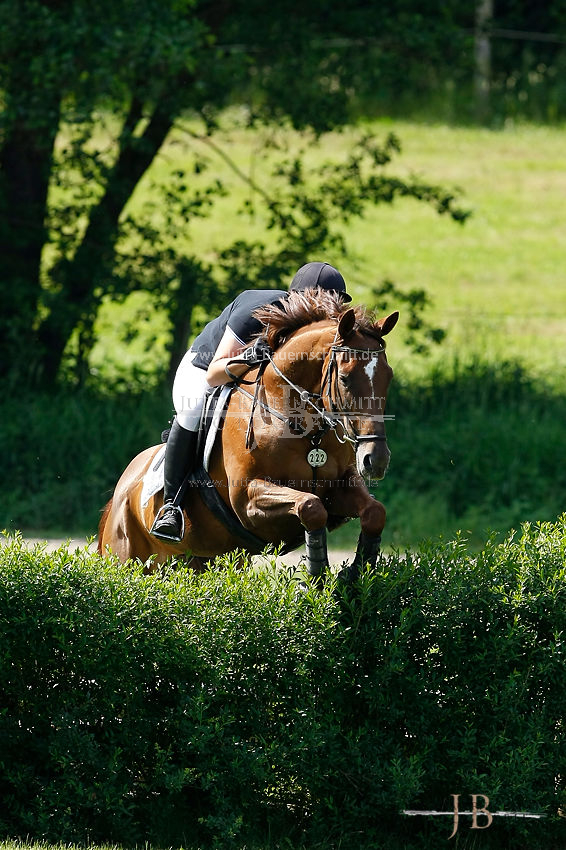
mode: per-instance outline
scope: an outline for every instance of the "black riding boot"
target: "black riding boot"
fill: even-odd
[[[174,418],[166,446],[164,465],[164,503],[157,515],[150,531],[153,536],[171,542],[180,542],[183,536],[184,526],[183,512],[180,505],[183,495],[181,488],[186,477],[193,469],[198,433],[186,430]]]

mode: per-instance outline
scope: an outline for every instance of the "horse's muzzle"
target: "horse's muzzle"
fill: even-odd
[[[366,478],[370,477],[379,480],[383,479],[388,469],[391,454],[385,441],[370,442],[363,443],[358,446],[356,453],[356,464],[358,472]]]

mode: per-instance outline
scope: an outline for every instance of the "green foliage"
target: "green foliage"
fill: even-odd
[[[565,829],[556,812],[565,801],[563,768],[566,751],[564,719],[566,600],[566,521],[564,517],[554,525],[528,526],[498,546],[492,541],[472,559],[458,541],[400,556],[385,557],[351,589],[339,588],[332,579],[319,591],[302,592],[286,572],[237,570],[229,557],[200,577],[183,569],[146,577],[140,565],[120,565],[80,551],[71,555],[64,547],[50,555],[10,538],[0,551],[0,787],[5,805],[0,813],[0,833],[68,842],[94,841],[211,847],[274,846],[432,850],[451,833],[451,821],[405,818],[404,808],[443,809],[450,794],[485,793],[493,810],[540,812],[548,816],[539,822],[499,819],[483,835],[482,846],[558,850]]]
[[[444,340],[446,333],[444,329],[431,326],[424,316],[425,310],[432,304],[431,300],[424,289],[413,289],[405,292],[390,280],[385,280],[377,287],[372,288],[368,301],[377,314],[381,315],[388,310],[399,309],[404,317],[402,325],[404,331],[404,341],[413,354],[421,355],[428,353],[431,344],[438,345]]]
[[[391,386],[387,410],[396,417],[388,426],[388,441],[392,454],[391,466],[386,478],[375,493],[386,504],[391,522],[386,530],[395,545],[406,545],[407,541],[468,529],[476,546],[490,531],[510,529],[526,519],[551,519],[562,510],[566,473],[555,464],[562,445],[562,423],[566,414],[566,399],[558,389],[529,374],[517,363],[488,364],[477,357],[467,362],[450,361],[431,369],[427,377],[405,382],[398,376]],[[437,514],[427,513],[432,505],[437,505]],[[410,532],[405,526],[416,522]]]
[[[425,14],[416,3],[382,3],[378,14],[365,2],[347,4],[309,0],[298,13],[292,3],[237,2],[217,5],[194,0],[44,3],[39,0],[2,0],[0,9],[0,251],[5,267],[0,286],[3,308],[0,318],[0,374],[16,385],[54,385],[72,372],[80,383],[94,339],[94,325],[101,302],[149,285],[174,317],[178,292],[190,309],[200,293],[214,310],[218,277],[210,273],[214,262],[199,251],[177,250],[172,233],[185,231],[223,192],[214,179],[204,190],[197,182],[198,163],[192,174],[180,169],[169,184],[151,193],[151,207],[166,210],[160,223],[131,211],[132,198],[174,129],[188,116],[199,120],[207,138],[218,129],[220,112],[229,104],[245,104],[247,124],[284,123],[319,134],[340,127],[360,114],[397,114],[439,99],[458,120],[469,120],[471,103],[473,6],[454,1],[429,3]],[[285,243],[277,256],[266,256],[263,243],[236,243],[219,250],[221,274],[247,269],[250,280],[287,274],[294,255],[302,261],[341,242],[342,235],[329,225],[329,216],[345,221],[360,213],[361,207],[408,194],[455,216],[453,197],[420,180],[362,179],[352,193],[359,150],[324,182],[325,192],[314,186],[312,198],[286,188],[268,210]],[[562,1],[557,0],[538,12],[512,1],[497,9],[492,34],[534,26],[551,32],[543,47],[516,41],[494,50],[493,112],[498,121],[513,113],[558,119],[563,115]],[[290,187],[304,184],[305,165],[295,158],[280,169]],[[174,324],[171,370],[188,336],[187,321]],[[376,164],[383,165],[383,148],[377,146]],[[26,348],[27,358],[13,357],[13,351]],[[374,145],[366,139],[365,154]]]
[[[7,399],[2,403],[1,433],[7,450],[4,457],[4,472],[11,484],[3,492],[0,526],[94,530],[97,526],[101,508],[110,496],[119,477],[127,464],[142,448],[159,443],[161,431],[167,424],[172,408],[169,391],[166,395],[147,395],[143,400],[136,396],[102,397],[87,393],[50,395],[45,393],[26,394],[24,404],[21,399]]]
[[[194,312],[209,317],[216,314],[243,289],[283,286],[308,257],[348,253],[343,229],[371,207],[405,198],[417,200],[462,224],[469,215],[452,192],[417,178],[393,176],[387,168],[402,149],[398,138],[390,132],[382,141],[367,131],[357,132],[345,153],[314,165],[307,163],[317,140],[311,133],[302,133],[299,150],[287,151],[288,141],[281,137],[276,154],[272,149],[267,174],[268,186],[246,176],[226,152],[187,126],[184,136],[193,142],[182,158],[171,149],[178,167],[152,181],[143,200],[118,222],[114,238],[115,252],[102,270],[103,283],[89,267],[91,297],[76,326],[63,363],[62,376],[72,383],[88,380],[88,356],[95,341],[94,322],[102,299],[122,300],[133,291],[145,290],[151,293],[152,303],[166,314],[171,328],[169,373],[171,378],[187,346],[189,335],[197,323]],[[47,273],[55,280],[75,264],[74,258],[84,236],[78,223],[82,217],[92,215],[110,178],[108,168],[93,168],[93,157],[84,151],[89,139],[80,135],[76,145],[81,180],[69,168],[74,159],[64,150],[58,165],[65,189],[52,209],[54,252],[57,258]],[[196,220],[213,216],[217,202],[229,193],[222,181],[209,175],[220,155],[250,192],[238,214],[248,220],[258,217],[264,224],[265,236],[230,239],[224,232],[204,262],[190,235]],[[196,144],[206,144],[216,158],[212,162],[194,155]],[[66,297],[64,286],[52,297],[62,303]],[[104,159],[104,153],[97,152],[96,160]],[[100,190],[92,191],[93,180]]]
[[[4,308],[0,322],[0,374],[15,384],[55,385],[66,347],[72,342],[79,377],[93,339],[93,325],[103,296],[121,296],[141,285],[134,269],[147,278],[156,278],[154,288],[168,279],[194,297],[208,265],[198,251],[188,262],[195,274],[184,275],[185,257],[169,242],[153,245],[154,222],[135,220],[126,206],[181,116],[198,116],[208,136],[217,128],[219,111],[231,102],[247,102],[249,123],[290,120],[296,128],[312,127],[317,134],[346,123],[353,86],[364,87],[357,62],[351,63],[349,51],[329,49],[327,39],[345,34],[342,4],[306,3],[298,16],[286,4],[238,3],[219,5],[190,0],[107,2],[42,3],[38,0],[4,0],[0,5],[0,57],[2,113],[0,117],[0,251],[6,266],[0,285]],[[165,203],[155,195],[152,202],[168,211],[156,232],[180,229],[218,195],[217,183],[210,194],[192,186],[189,174],[165,188]],[[351,37],[360,26],[365,36],[379,24],[363,3],[351,15],[346,33]],[[149,250],[124,257],[123,237],[131,228]],[[324,241],[303,241],[301,262],[312,248],[324,249]],[[25,346],[29,355],[25,360],[9,356]]]
[[[489,27],[495,31],[492,45],[492,94],[491,103],[492,117],[500,120],[511,117],[528,118],[535,121],[563,121],[564,90],[565,44],[565,8],[563,0],[557,0],[544,4],[531,3],[526,0],[502,0],[495,5],[493,20]]]

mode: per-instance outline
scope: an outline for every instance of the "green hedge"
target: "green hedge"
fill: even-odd
[[[527,811],[547,814],[543,821],[500,818],[480,833],[470,832],[471,819],[462,817],[457,846],[501,847],[558,850],[566,845],[566,821],[557,814],[566,804],[566,516],[554,525],[527,526],[500,545],[492,542],[472,558],[458,541],[425,547],[416,553],[383,558],[376,572],[364,574],[355,588],[341,589],[330,578],[321,591],[302,592],[291,576],[274,568],[236,570],[228,558],[201,577],[183,569],[155,577],[81,551],[27,549],[19,538],[9,538],[0,551],[0,836],[71,842],[95,841],[209,848],[249,847],[392,848],[436,848],[450,836],[452,818],[408,818],[402,809],[451,809],[451,794],[461,794],[461,809],[470,810],[470,794],[487,794],[491,811]]]

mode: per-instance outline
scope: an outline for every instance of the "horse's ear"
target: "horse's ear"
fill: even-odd
[[[337,337],[343,340],[346,340],[353,330],[356,322],[355,313],[353,309],[348,309],[341,317],[338,326]]]
[[[379,327],[381,335],[383,336],[389,333],[395,326],[399,318],[399,312],[395,311],[385,318],[381,319],[377,322],[377,326]]]

